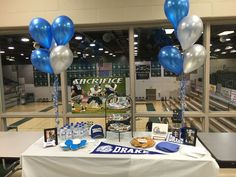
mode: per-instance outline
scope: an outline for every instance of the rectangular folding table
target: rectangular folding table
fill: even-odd
[[[182,150],[187,146],[182,144],[179,152],[170,154],[141,155],[127,154],[91,154],[90,152],[95,149],[100,142],[104,142],[128,147],[132,147],[130,141],[132,138],[130,133],[121,133],[121,142],[118,141],[118,135],[109,133],[108,132],[107,139],[94,140],[88,139],[89,142],[86,148],[75,151],[63,151],[59,146],[47,148],[43,148],[43,138],[39,139],[22,154],[22,173],[23,177],[40,177],[44,176],[51,177],[55,176],[58,177],[74,177],[72,176],[81,177],[142,177],[146,176],[151,177],[168,177],[172,176],[185,177],[217,177],[218,175],[219,167],[215,160],[211,157],[210,153],[206,151],[206,155],[196,158],[187,155]],[[151,135],[148,132],[134,132],[135,137]],[[197,147],[205,150],[205,149],[198,140],[197,143]],[[156,151],[155,146],[146,150]]]
[[[220,167],[235,168],[236,166],[236,133],[198,133],[198,137],[199,139],[202,143],[209,151],[216,160],[218,163]]]

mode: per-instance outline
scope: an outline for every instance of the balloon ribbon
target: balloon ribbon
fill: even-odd
[[[58,97],[59,83],[58,76],[56,75],[54,75],[54,79],[53,90],[53,102],[55,113],[55,121],[58,134],[59,132],[59,127],[60,129],[59,124],[60,123],[59,118],[58,103]]]
[[[182,122],[182,127],[186,126],[185,125],[184,116],[185,109],[185,106],[186,102],[185,104],[186,89],[186,79],[184,74],[181,75],[180,90],[180,101],[181,105],[182,117],[181,116]]]

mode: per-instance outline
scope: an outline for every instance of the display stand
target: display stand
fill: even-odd
[[[105,102],[105,116],[106,128],[105,137],[107,137],[107,131],[110,131],[118,134],[119,141],[120,143],[120,137],[121,133],[128,132],[130,131],[133,138],[133,110],[131,106],[132,106],[132,99],[128,96],[120,97],[114,94],[112,94],[108,96]]]

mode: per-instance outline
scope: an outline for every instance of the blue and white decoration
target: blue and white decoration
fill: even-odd
[[[72,21],[69,17],[65,16],[59,16],[53,21],[52,25],[45,19],[39,17],[32,19],[29,25],[29,32],[32,38],[39,44],[45,48],[38,48],[32,51],[31,58],[32,65],[39,71],[51,74],[55,74],[54,87],[54,95],[53,97],[55,113],[56,121],[56,126],[59,133],[59,128],[58,105],[58,79],[57,75],[66,70],[72,64],[73,60],[73,54],[69,47],[68,43],[74,35],[74,25]]]
[[[137,155],[152,154],[163,154],[158,152],[153,151],[143,150],[144,149],[132,148],[123,146],[115,145],[107,143],[102,142],[90,153],[97,154],[133,154]]]
[[[184,116],[185,94],[185,89],[186,79],[184,74],[190,73],[195,70],[199,68],[203,65],[206,58],[206,52],[205,48],[201,45],[197,44],[193,44],[199,39],[203,32],[203,23],[200,17],[196,16],[197,15],[188,16],[189,10],[189,0],[165,0],[164,9],[165,14],[167,18],[173,26],[175,31],[175,34],[179,41],[183,50],[182,55],[180,50],[173,46],[166,46],[162,48],[157,56],[161,65],[167,70],[176,74],[177,75],[181,75],[181,89],[180,93],[182,114],[183,115],[182,120]]]

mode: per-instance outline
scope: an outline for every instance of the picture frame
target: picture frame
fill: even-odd
[[[52,142],[54,140],[56,145],[58,145],[57,129],[58,128],[46,128],[48,129],[44,129],[44,141],[45,143]]]
[[[188,145],[196,146],[197,133],[197,129],[188,127],[185,127],[183,130],[183,144]]]

